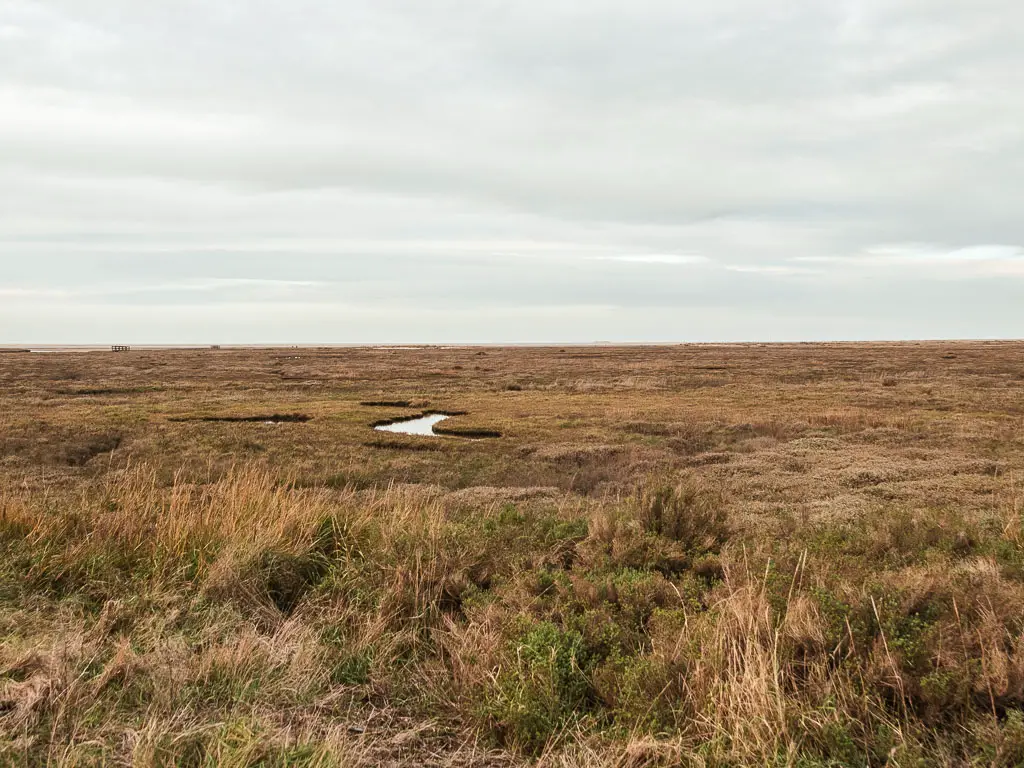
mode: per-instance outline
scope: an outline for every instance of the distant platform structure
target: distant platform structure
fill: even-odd
[[[131,347],[126,345],[112,345],[111,350],[113,352],[127,352],[131,351]]]
[[[221,345],[217,344],[215,344],[210,346],[211,351],[212,350],[219,350],[221,349]]]

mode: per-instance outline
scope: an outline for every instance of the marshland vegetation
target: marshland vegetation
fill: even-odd
[[[1024,343],[924,343],[881,345],[763,345],[538,349],[463,348],[183,351],[10,355],[0,362],[0,765],[429,765],[672,766],[1014,766],[1024,757]],[[373,431],[379,420],[409,417],[409,409],[454,412],[452,430],[501,433],[496,440],[442,440]]]

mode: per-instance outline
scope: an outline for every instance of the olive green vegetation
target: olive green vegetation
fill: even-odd
[[[696,346],[653,348],[158,351],[7,356],[0,368],[0,765],[276,765],[827,766],[1024,766],[1024,440],[1024,343],[890,345]],[[465,411],[447,422],[456,435],[502,434],[500,438],[416,438],[372,432],[370,424],[428,410]]]

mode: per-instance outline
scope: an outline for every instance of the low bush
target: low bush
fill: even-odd
[[[721,492],[711,488],[691,478],[675,486],[660,486],[642,489],[638,494],[638,517],[644,530],[679,543],[689,552],[716,552],[729,537],[728,516]]]

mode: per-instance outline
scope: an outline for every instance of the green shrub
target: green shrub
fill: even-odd
[[[682,671],[662,658],[648,655],[632,656],[613,654],[594,671],[594,683],[598,694],[614,720],[615,729],[627,733],[643,732],[652,733],[663,733],[672,730],[675,724],[674,706],[680,705],[684,693],[682,689],[683,678]]]
[[[509,650],[510,664],[500,672],[495,685],[485,698],[485,714],[492,730],[501,742],[531,752],[538,752],[559,729],[590,706],[590,685],[589,674],[592,664],[579,632],[565,630],[551,622],[543,622],[532,626],[513,643]]]

